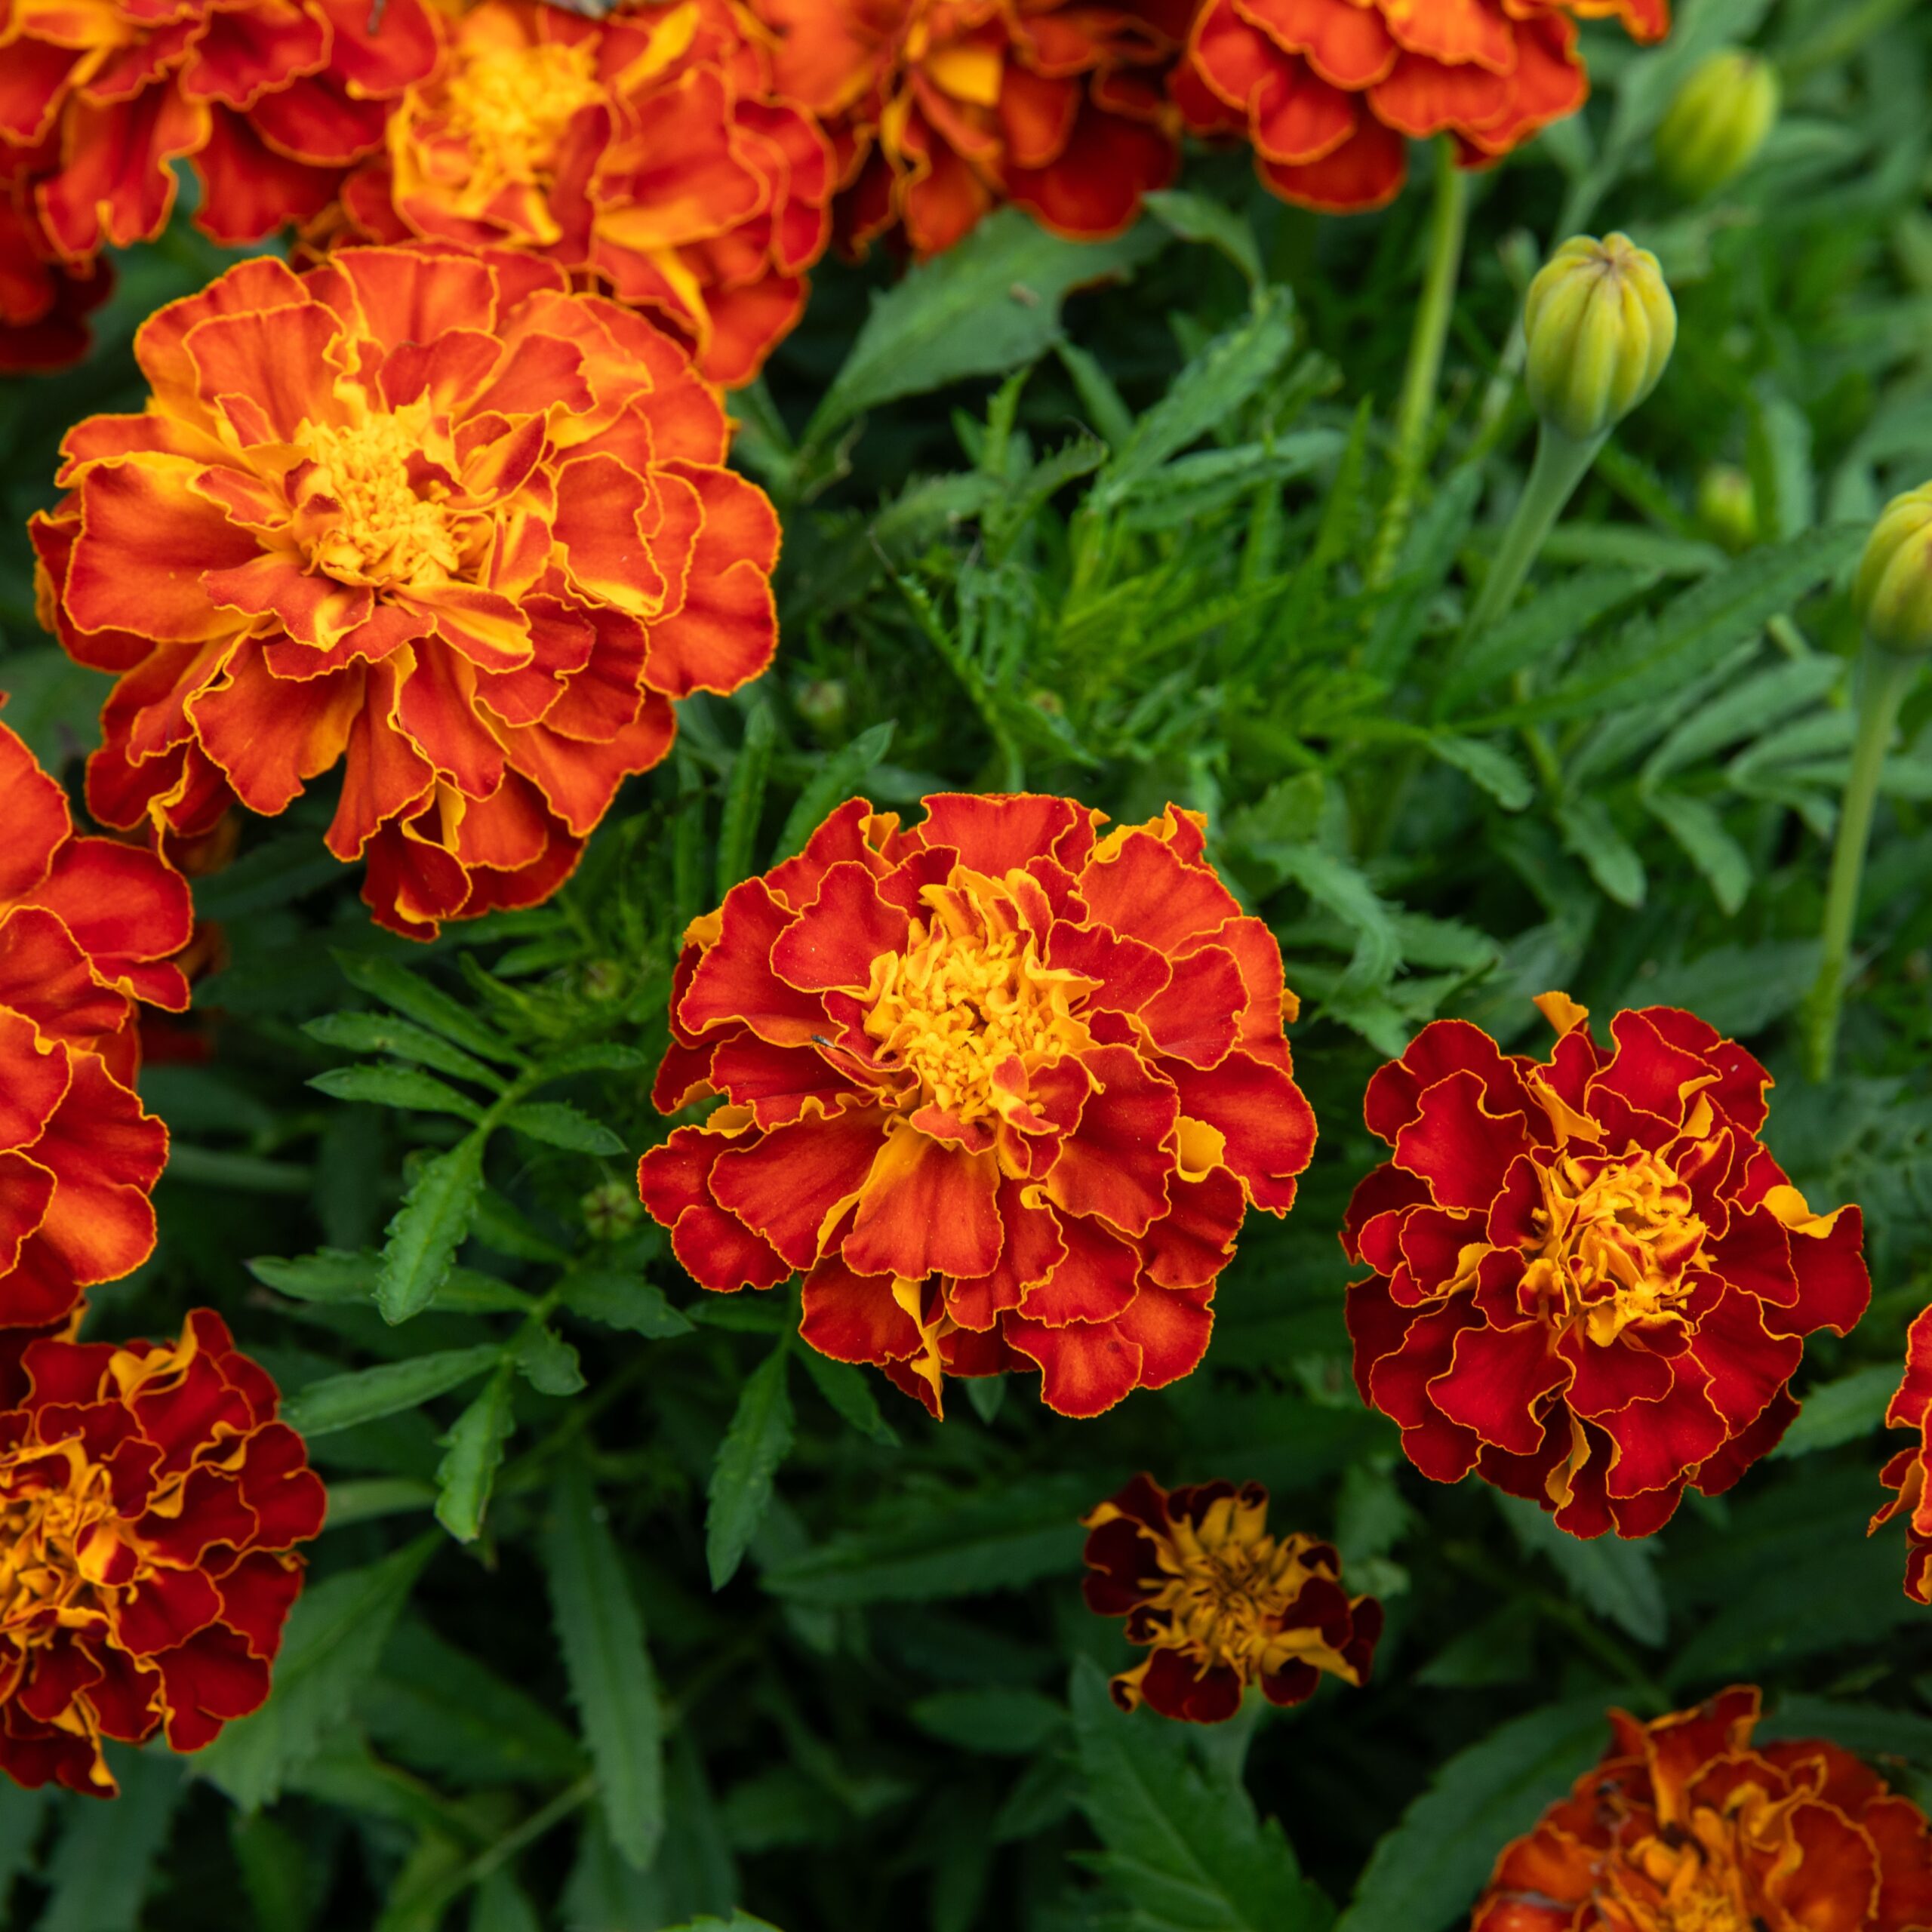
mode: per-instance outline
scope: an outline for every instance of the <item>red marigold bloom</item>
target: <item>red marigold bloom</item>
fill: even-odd
[[[921,257],[949,248],[997,203],[1011,201],[1060,232],[1083,239],[1118,233],[1134,219],[1143,192],[1165,186],[1177,165],[1177,125],[1162,87],[1186,38],[1195,0],[1132,0],[1131,4],[1091,5],[1081,0],[751,0],[761,17],[782,35],[774,64],[778,91],[824,120],[838,144],[848,189],[840,214],[845,238],[859,248],[897,225]]]
[[[1382,206],[1395,196],[1406,178],[1406,141],[1447,132],[1455,136],[1464,166],[1488,165],[1550,123],[1579,110],[1588,96],[1588,75],[1577,50],[1577,19],[1615,16],[1635,38],[1653,42],[1669,30],[1669,0],[1204,0],[1174,86],[1175,98],[1194,131],[1241,136],[1253,143],[1257,171],[1266,186],[1285,200],[1319,210],[1351,213]]]
[[[1819,1739],[1753,1744],[1761,1700],[1756,1688],[1740,1687],[1647,1724],[1617,1709],[1608,1713],[1613,1739],[1601,1761],[1526,1835],[1505,1849],[1472,1918],[1472,1932],[1927,1932],[1932,1927],[1932,1841],[1921,1810],[1839,1746]]]
[[[1872,1533],[1901,1514],[1906,1518],[1907,1551],[1905,1587],[1908,1597],[1921,1604],[1932,1603],[1932,1499],[1927,1494],[1928,1458],[1932,1457],[1932,1307],[1916,1316],[1908,1332],[1906,1366],[1901,1383],[1887,1411],[1886,1426],[1918,1431],[1919,1440],[1890,1457],[1881,1473],[1881,1481],[1896,1494],[1873,1516],[1869,1527]]]
[[[1166,1491],[1143,1473],[1086,1517],[1084,1599],[1097,1614],[1124,1617],[1129,1641],[1150,1647],[1148,1657],[1111,1681],[1115,1702],[1131,1712],[1143,1700],[1169,1718],[1216,1723],[1235,1715],[1247,1687],[1257,1683],[1271,1703],[1292,1706],[1312,1697],[1324,1672],[1358,1687],[1367,1680],[1384,1616],[1374,1598],[1348,1598],[1340,1584],[1340,1558],[1332,1546],[1297,1534],[1278,1540],[1267,1533],[1268,1492],[1259,1484],[1217,1481]]]
[[[139,1056],[137,1001],[180,1011],[189,1003],[186,983],[171,958],[187,943],[193,923],[186,885],[158,856],[103,838],[74,837],[65,795],[12,732],[0,731],[0,1329],[38,1327],[66,1318],[87,1286],[128,1275],[152,1252],[156,1231],[149,1195],[165,1162],[168,1141],[162,1122],[145,1112],[131,1088]]]
[[[1803,1354],[1801,1337],[1821,1327],[1847,1333],[1870,1298],[1857,1208],[1815,1215],[1758,1139],[1770,1077],[1753,1058],[1690,1014],[1660,1007],[1617,1014],[1607,1055],[1592,1041],[1585,1010],[1552,993],[1537,1001],[1561,1035],[1547,1062],[1509,1054],[1467,1022],[1437,1021],[1369,1083],[1364,1117],[1394,1155],[1359,1186],[1348,1214],[1343,1247],[1376,1272],[1349,1291],[1355,1378],[1364,1398],[1401,1424],[1406,1453],[1426,1476],[1454,1482],[1474,1469],[1506,1492],[1540,1501],[1573,1534],[1648,1535],[1672,1514],[1687,1483],[1718,1494],[1777,1443],[1798,1409],[1786,1386]]]
[[[664,1112],[713,1095],[727,1103],[643,1157],[640,1194],[698,1283],[718,1292],[773,1286],[804,1269],[802,1337],[835,1359],[875,1364],[938,1414],[943,1378],[1039,1364],[1047,1404],[1066,1415],[1096,1415],[1137,1386],[1161,1387],[1192,1371],[1208,1345],[1214,1287],[1250,1204],[1284,1214],[1315,1142],[1314,1117],[1294,1079],[1282,1022],[1295,1011],[1272,935],[1240,909],[1203,856],[1202,820],[1184,811],[1096,837],[1101,815],[1062,798],[937,795],[914,830],[851,799],[817,830],[801,855],[733,889],[720,910],[693,922],[673,984],[672,1036],[653,1096]]]
[[[808,269],[828,242],[835,161],[826,137],[810,117],[771,96],[765,37],[735,0],[691,0],[592,20],[533,0],[482,0],[454,21],[448,58],[438,73],[408,91],[389,120],[386,152],[352,176],[331,226],[364,239],[401,242],[414,238],[525,249],[558,264],[578,283],[645,309],[694,348],[708,376],[729,387],[748,382],[803,312]]]
[[[113,285],[111,272],[103,264],[76,270],[60,262],[41,233],[20,183],[11,188],[0,175],[0,375],[57,370],[82,359],[91,341],[87,317],[106,300]]]
[[[300,277],[275,259],[251,260],[143,325],[135,350],[153,390],[145,414],[91,418],[67,437],[63,503],[34,520],[44,619],[77,660],[119,674],[87,777],[90,807],[104,823],[205,833],[232,801],[271,815],[338,763],[344,768],[329,849],[368,864],[364,895],[385,925],[427,937],[441,920],[538,902],[561,883],[623,778],[660,760],[675,732],[671,700],[699,688],[727,692],[762,671],[775,646],[776,515],[762,494],[724,467],[727,418],[681,349],[643,318],[605,299],[570,292],[561,270],[525,255],[440,248],[346,250]]]
[[[266,1373],[239,1352],[217,1314],[192,1312],[178,1343],[82,1344],[58,1337],[33,1340],[0,1366],[0,1769],[29,1787],[55,1781],[79,1792],[112,1796],[116,1786],[100,1752],[103,1737],[139,1743],[164,1729],[171,1747],[192,1752],[264,1702],[285,1616],[301,1588],[303,1562],[293,1548],[321,1530],[326,1496],[297,1433],[275,1419],[278,1392]]]

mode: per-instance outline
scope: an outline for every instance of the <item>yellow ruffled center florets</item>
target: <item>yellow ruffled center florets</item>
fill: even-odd
[[[467,138],[478,171],[493,179],[528,183],[546,178],[554,171],[565,131],[577,111],[600,98],[604,91],[595,72],[596,43],[588,40],[577,44],[485,47],[461,56],[444,90],[448,131]]]
[[[1702,1807],[1692,1814],[1687,1832],[1675,1829],[1669,1836],[1648,1838],[1632,1849],[1626,1869],[1614,1872],[1611,1882],[1617,1904],[1633,1932],[1756,1932],[1760,1923],[1745,1892],[1745,1877],[1735,1855],[1741,1821]],[[1737,1795],[1746,1814],[1766,1810],[1764,1793],[1749,1787]]]
[[[426,588],[445,583],[458,571],[460,545],[443,501],[447,487],[426,469],[419,485],[412,460],[422,451],[430,415],[426,398],[395,411],[369,411],[346,427],[305,422],[297,432],[296,444],[317,467],[303,479],[300,494],[314,515],[315,533],[306,546],[309,567],[337,581],[378,588]]]
[[[1694,1211],[1691,1192],[1666,1161],[1641,1150],[1621,1162],[1567,1156],[1540,1171],[1544,1201],[1532,1216],[1543,1238],[1531,1283],[1546,1294],[1546,1306],[1584,1328],[1591,1343],[1607,1346],[1632,1324],[1652,1327],[1675,1318],[1690,1287],[1687,1272],[1701,1248],[1706,1229]]]
[[[68,1484],[57,1489],[29,1489],[0,1500],[0,1627],[17,1643],[32,1643],[38,1624],[50,1635],[59,1620],[91,1607],[94,1586],[109,1580],[106,1568],[122,1546],[106,1518],[112,1513],[105,1472],[89,1463],[75,1446],[65,1451],[70,1465]],[[63,1452],[35,1450],[34,1460]],[[0,1485],[11,1472],[0,1471]]]

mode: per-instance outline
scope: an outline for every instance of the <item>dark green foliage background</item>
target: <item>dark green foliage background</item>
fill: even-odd
[[[1657,1712],[1742,1678],[1766,1684],[1784,1732],[1828,1732],[1932,1800],[1932,1624],[1901,1595],[1899,1538],[1865,1539],[1905,1324],[1932,1294],[1932,682],[1912,700],[1881,810],[1839,1076],[1810,1087],[1795,1065],[1792,1015],[1814,971],[1828,840],[1850,743],[1848,568],[1884,497],[1932,475],[1932,20],[1886,0],[1687,0],[1673,42],[1643,55],[1596,32],[1592,109],[1478,186],[1436,435],[1414,522],[1371,588],[1430,186],[1377,218],[1319,222],[1261,197],[1238,158],[1204,156],[1131,236],[1081,251],[1007,217],[895,288],[884,269],[826,270],[807,323],[739,408],[741,460],[778,498],[787,528],[779,662],[737,700],[688,704],[674,758],[627,792],[558,901],[413,949],[376,933],[320,842],[325,798],[248,830],[240,860],[197,894],[232,957],[197,992],[206,1063],[157,1060],[143,1088],[175,1134],[154,1262],[96,1300],[99,1333],[156,1331],[212,1302],[280,1378],[334,1496],[269,1706],[195,1761],[127,1752],[118,1805],[0,1792],[5,1922],[42,1931],[641,1931],[741,1909],[793,1932],[1135,1927],[1141,1932],[1436,1932],[1460,1921],[1494,1855],[1599,1749],[1607,1703]],[[1292,1038],[1323,1139],[1293,1217],[1250,1222],[1199,1374],[1086,1425],[1052,1418],[1025,1382],[961,1390],[939,1426],[882,1383],[788,1343],[789,1297],[702,1297],[630,1210],[676,934],[855,790],[896,808],[936,788],[1025,786],[1144,817],[1171,799],[1211,813],[1218,862],[1278,932],[1306,1011]],[[1865,1326],[1807,1359],[1804,1420],[1730,1499],[1687,1505],[1651,1543],[1580,1545],[1481,1487],[1423,1483],[1349,1383],[1336,1226],[1374,1150],[1358,1122],[1367,1075],[1438,1013],[1534,1044],[1533,994],[1557,985],[1595,1006],[1678,1001],[1743,1037],[1778,1073],[1770,1137],[1815,1204],[1863,1203],[1877,1291]],[[1121,1646],[1079,1603],[1078,1514],[1143,1466],[1164,1481],[1259,1478],[1275,1493],[1277,1526],[1330,1534],[1392,1617],[1373,1686],[1196,1735],[1113,1713],[1101,1686]],[[1504,361],[1523,284],[1546,245],[1573,227],[1617,225],[1661,251],[1681,301],[1682,341],[1662,391],[1611,445],[1503,629],[1465,645],[1458,631],[1524,472],[1534,429]],[[21,521],[49,496],[59,435],[89,411],[138,406],[131,327],[221,264],[185,227],[129,261],[97,357],[69,377],[0,387],[6,718],[75,783],[101,694],[38,632]],[[1748,176],[1697,208],[1670,201],[1650,172],[1649,130],[1701,51],[1755,38],[1784,69],[1786,118]],[[1733,556],[1697,519],[1699,482],[1718,463],[1752,479],[1759,540]],[[1555,789],[1535,777],[1524,730],[1544,734]]]

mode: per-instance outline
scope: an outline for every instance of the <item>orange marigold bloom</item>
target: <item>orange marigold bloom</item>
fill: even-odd
[[[275,259],[251,260],[143,325],[135,351],[153,391],[144,414],[91,418],[67,437],[62,503],[34,520],[44,619],[78,661],[118,673],[87,778],[90,807],[104,823],[204,834],[233,801],[271,815],[339,763],[343,775],[328,845],[339,859],[368,860],[365,896],[382,923],[410,936],[432,937],[439,921],[540,901],[565,878],[623,777],[658,762],[675,732],[672,700],[699,688],[728,692],[762,671],[775,646],[776,515],[763,494],[724,467],[727,418],[681,349],[643,318],[605,299],[570,292],[561,270],[526,255],[441,248],[346,250],[300,277]]]
[[[1472,1917],[1471,1932],[1932,1932],[1932,1843],[1924,1814],[1844,1749],[1820,1739],[1753,1743],[1761,1701],[1755,1687],[1735,1687],[1691,1709],[1645,1724],[1618,1709],[1608,1713],[1613,1739],[1602,1760],[1526,1835],[1505,1849]]]
[[[193,923],[186,885],[158,856],[103,838],[75,837],[64,792],[10,731],[0,729],[0,1330],[38,1327],[67,1317],[87,1286],[127,1275],[152,1252],[156,1229],[149,1195],[165,1164],[168,1140],[163,1123],[144,1112],[131,1087],[139,1057],[137,1001],[179,1011],[188,1004],[187,983],[171,958],[187,943]]]
[[[1400,1424],[1407,1455],[1426,1476],[1454,1482],[1474,1469],[1506,1492],[1537,1500],[1573,1534],[1645,1536],[1669,1519],[1687,1484],[1715,1495],[1775,1445],[1798,1410],[1787,1389],[1808,1333],[1848,1333],[1870,1299],[1857,1208],[1815,1215],[1759,1140],[1770,1078],[1752,1057],[1688,1013],[1660,1007],[1617,1014],[1608,1054],[1592,1039],[1586,1012],[1558,993],[1536,1002],[1561,1035],[1547,1062],[1509,1054],[1468,1022],[1437,1021],[1369,1083],[1364,1118],[1394,1155],[1357,1188],[1342,1238],[1349,1255],[1376,1271],[1349,1291],[1355,1378],[1363,1397]]]
[[[1884,1419],[1888,1427],[1917,1430],[1918,1441],[1897,1452],[1881,1472],[1881,1481],[1895,1495],[1874,1515],[1869,1528],[1873,1532],[1902,1514],[1906,1519],[1907,1550],[1905,1589],[1909,1597],[1921,1604],[1932,1603],[1932,1498],[1927,1496],[1927,1473],[1932,1463],[1932,1307],[1916,1316],[1908,1332],[1906,1366],[1900,1386],[1892,1400]]]
[[[667,1113],[705,1097],[725,1100],[701,1126],[681,1126],[639,1164],[641,1196],[699,1284],[718,1292],[773,1286],[804,1269],[802,1337],[834,1359],[875,1364],[938,1414],[944,1375],[984,1375],[1037,1363],[1049,1406],[1083,1417],[1192,1372],[1208,1345],[1214,1287],[1250,1204],[1284,1214],[1315,1143],[1314,1116],[1294,1079],[1282,1022],[1295,1011],[1273,936],[1241,910],[1204,857],[1201,817],[1183,811],[1096,836],[1103,815],[1062,798],[942,795],[927,799],[925,822],[909,832],[854,798],[832,815],[799,857],[733,888],[720,910],[692,923],[673,983],[672,1036],[653,1097]]]
[[[246,243],[314,215],[332,198],[346,168],[380,145],[386,113],[406,86],[429,74],[439,55],[440,29],[421,0],[0,0],[0,197],[14,195],[14,219],[0,221],[0,328],[32,327],[51,312],[30,272],[35,260],[56,262],[83,275],[104,247],[126,247],[160,233],[174,208],[176,161],[186,158],[201,183],[195,224],[220,242]]]
[[[1143,1473],[1086,1517],[1084,1599],[1098,1614],[1125,1617],[1129,1641],[1150,1647],[1148,1657],[1111,1681],[1115,1702],[1131,1712],[1143,1700],[1169,1718],[1215,1723],[1233,1716],[1252,1684],[1276,1706],[1297,1705],[1312,1696],[1324,1672],[1358,1687],[1367,1681],[1384,1615],[1374,1598],[1348,1598],[1340,1584],[1340,1558],[1332,1546],[1298,1534],[1278,1540],[1267,1533],[1268,1492],[1259,1484],[1220,1481],[1166,1491]]]
[[[949,248],[997,203],[1011,201],[1060,232],[1083,239],[1118,233],[1132,222],[1144,192],[1166,185],[1177,165],[1177,119],[1162,91],[1184,41],[1195,0],[1141,0],[1097,6],[1081,0],[751,0],[758,14],[782,35],[774,62],[778,91],[822,118],[833,133],[844,163],[841,233],[857,248],[895,226],[921,257]]]
[[[1464,166],[1489,165],[1551,122],[1576,112],[1588,97],[1588,75],[1577,50],[1577,19],[1615,16],[1638,40],[1655,41],[1669,30],[1669,0],[1204,0],[1174,91],[1188,124],[1197,133],[1234,134],[1251,141],[1261,180],[1284,200],[1319,210],[1349,213],[1383,206],[1401,190],[1407,171],[1406,141],[1447,132],[1455,136]]]
[[[33,1340],[0,1361],[0,1769],[29,1787],[55,1781],[77,1792],[108,1797],[116,1789],[100,1749],[103,1737],[138,1743],[162,1729],[174,1749],[195,1751],[265,1701],[285,1619],[301,1586],[303,1562],[293,1548],[321,1530],[326,1497],[298,1434],[275,1419],[278,1392],[266,1371],[237,1350],[220,1316],[205,1309],[190,1313],[179,1343],[80,1343],[58,1337]]]
[[[534,0],[482,0],[454,21],[448,57],[439,72],[408,90],[389,119],[386,152],[353,174],[327,228],[363,239],[401,242],[415,238],[528,250],[564,267],[577,282],[645,309],[694,348],[706,374],[728,387],[748,382],[804,310],[806,272],[826,246],[835,162],[829,143],[814,120],[771,95],[765,38],[736,0],[689,0],[591,20]]]

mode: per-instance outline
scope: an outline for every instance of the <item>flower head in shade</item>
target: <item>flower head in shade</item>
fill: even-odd
[[[341,768],[330,850],[368,865],[365,894],[381,922],[411,936],[432,937],[440,921],[541,900],[565,878],[623,777],[661,759],[675,731],[672,700],[700,688],[729,691],[762,670],[775,645],[776,517],[764,495],[724,466],[727,419],[681,348],[645,319],[605,299],[570,292],[561,269],[527,255],[435,249],[346,249],[301,276],[272,258],[249,261],[145,324],[135,347],[152,393],[144,414],[90,418],[68,436],[63,502],[34,521],[44,617],[75,660],[118,674],[87,780],[91,808],[106,823],[205,834],[232,803],[275,814],[311,781]]]
[[[639,307],[694,346],[706,374],[729,387],[746,383],[803,311],[805,273],[829,240],[835,162],[828,140],[807,114],[772,96],[764,38],[736,0],[685,0],[591,20],[534,0],[483,0],[454,19],[443,67],[407,92],[389,121],[386,149],[354,174],[323,229],[361,239],[402,242],[414,238],[525,250],[561,266],[576,282]]]
[[[87,263],[77,268],[62,262],[42,232],[23,183],[9,184],[0,176],[0,376],[58,370],[80,360],[91,341],[88,317],[106,299],[112,288],[112,273],[104,264]]]
[[[1857,1208],[1815,1214],[1760,1140],[1770,1078],[1752,1057],[1690,1014],[1661,1007],[1617,1014],[1607,1052],[1593,1040],[1584,1009],[1553,993],[1537,1002],[1561,1035],[1547,1061],[1507,1054],[1468,1022],[1437,1021],[1369,1083],[1364,1117],[1393,1155],[1358,1186],[1347,1216],[1344,1247],[1374,1272],[1349,1291],[1355,1378],[1364,1398],[1400,1424],[1407,1454],[1426,1476],[1453,1482],[1473,1469],[1506,1492],[1538,1501],[1574,1534],[1647,1535],[1669,1518],[1687,1484],[1718,1494],[1776,1444],[1798,1409],[1787,1388],[1810,1332],[1850,1331],[1870,1297]]]
[[[951,248],[996,205],[1013,202],[1059,232],[1081,238],[1116,234],[1134,220],[1143,192],[1165,185],[1177,165],[1177,129],[1162,86],[1186,37],[1194,0],[1140,0],[1140,4],[1089,5],[1072,0],[751,0],[758,13],[778,34],[774,74],[779,94],[820,118],[838,143],[848,189],[840,209],[842,235],[857,247],[893,230],[921,257]]]
[[[1261,180],[1283,199],[1324,211],[1352,212],[1380,207],[1394,198],[1406,180],[1407,142],[1444,133],[1454,136],[1463,165],[1489,165],[1549,124],[1577,111],[1588,96],[1588,76],[1577,49],[1577,20],[1613,16],[1641,41],[1658,39],[1669,29],[1669,0],[1204,0],[1195,18],[1186,59],[1173,88],[1189,125],[1197,133],[1232,134],[1251,141]]]
[[[1380,1604],[1371,1597],[1348,1598],[1339,1583],[1340,1559],[1332,1546],[1297,1534],[1279,1540],[1267,1533],[1268,1494],[1259,1484],[1217,1481],[1166,1491],[1143,1473],[1083,1519],[1088,1531],[1084,1591],[1088,1607],[1101,1615],[1125,1617],[1128,1639],[1149,1648],[1147,1657],[1111,1682],[1115,1702],[1130,1711],[1143,1700],[1169,1718],[1215,1723],[1234,1715],[1247,1687],[1257,1683],[1270,1703],[1291,1706],[1312,1697],[1324,1672],[1358,1687],[1367,1681],[1383,1621]]]
[[[173,1749],[195,1751],[265,1700],[285,1618],[302,1585],[302,1564],[293,1546],[320,1531],[326,1499],[299,1435],[275,1418],[278,1395],[267,1374],[238,1351],[219,1316],[204,1309],[191,1314],[178,1343],[81,1344],[59,1337],[35,1339],[0,1361],[0,1768],[24,1786],[56,1782],[80,1792],[111,1796],[115,1786],[100,1752],[103,1737],[139,1743],[162,1730]]]
[[[1603,1758],[1526,1835],[1505,1849],[1472,1918],[1472,1932],[1925,1932],[1932,1927],[1932,1845],[1922,1812],[1844,1749],[1820,1740],[1754,1743],[1761,1700],[1756,1688],[1732,1687],[1699,1706],[1645,1724],[1619,1710],[1609,1713],[1613,1739]]]
[[[386,115],[404,89],[432,70],[441,48],[437,14],[420,0],[180,0],[162,6],[143,0],[0,0],[0,367],[8,366],[9,332],[38,328],[42,355],[65,345],[68,360],[85,345],[77,317],[103,285],[86,279],[99,254],[159,235],[174,205],[177,162],[186,159],[199,180],[195,223],[221,242],[243,244],[312,217],[331,199],[347,168],[380,146]]]
[[[167,1158],[166,1129],[143,1110],[131,1087],[139,1057],[137,1001],[179,1011],[188,1004],[188,986],[172,957],[189,943],[193,922],[186,884],[160,857],[105,838],[75,837],[64,792],[10,731],[0,729],[0,1330],[38,1327],[66,1318],[86,1286],[125,1276],[149,1257],[156,1238],[150,1194]]]
[[[803,1338],[835,1359],[876,1364],[937,1413],[943,1378],[1038,1364],[1047,1404],[1066,1415],[1095,1415],[1137,1386],[1159,1387],[1191,1372],[1208,1345],[1214,1286],[1249,1204],[1285,1214],[1315,1142],[1313,1115],[1294,1080],[1282,1020],[1294,1010],[1272,935],[1240,909],[1204,856],[1201,819],[1183,811],[1099,835],[1100,815],[1063,798],[934,796],[915,829],[854,798],[831,816],[799,857],[739,886],[690,930],[673,986],[672,1037],[653,1097],[666,1112],[712,1096],[724,1101],[700,1126],[681,1126],[640,1163],[641,1195],[700,1285],[719,1292],[772,1286],[803,1270]]]
[[[1932,1465],[1932,1308],[1917,1315],[1908,1331],[1906,1365],[1902,1380],[1884,1417],[1887,1427],[1915,1430],[1919,1439],[1891,1457],[1881,1473],[1881,1481],[1895,1494],[1873,1516],[1869,1529],[1874,1532],[1900,1515],[1906,1518],[1907,1545],[1905,1586],[1906,1595],[1920,1604],[1932,1604],[1932,1497],[1927,1494],[1927,1475]]]

